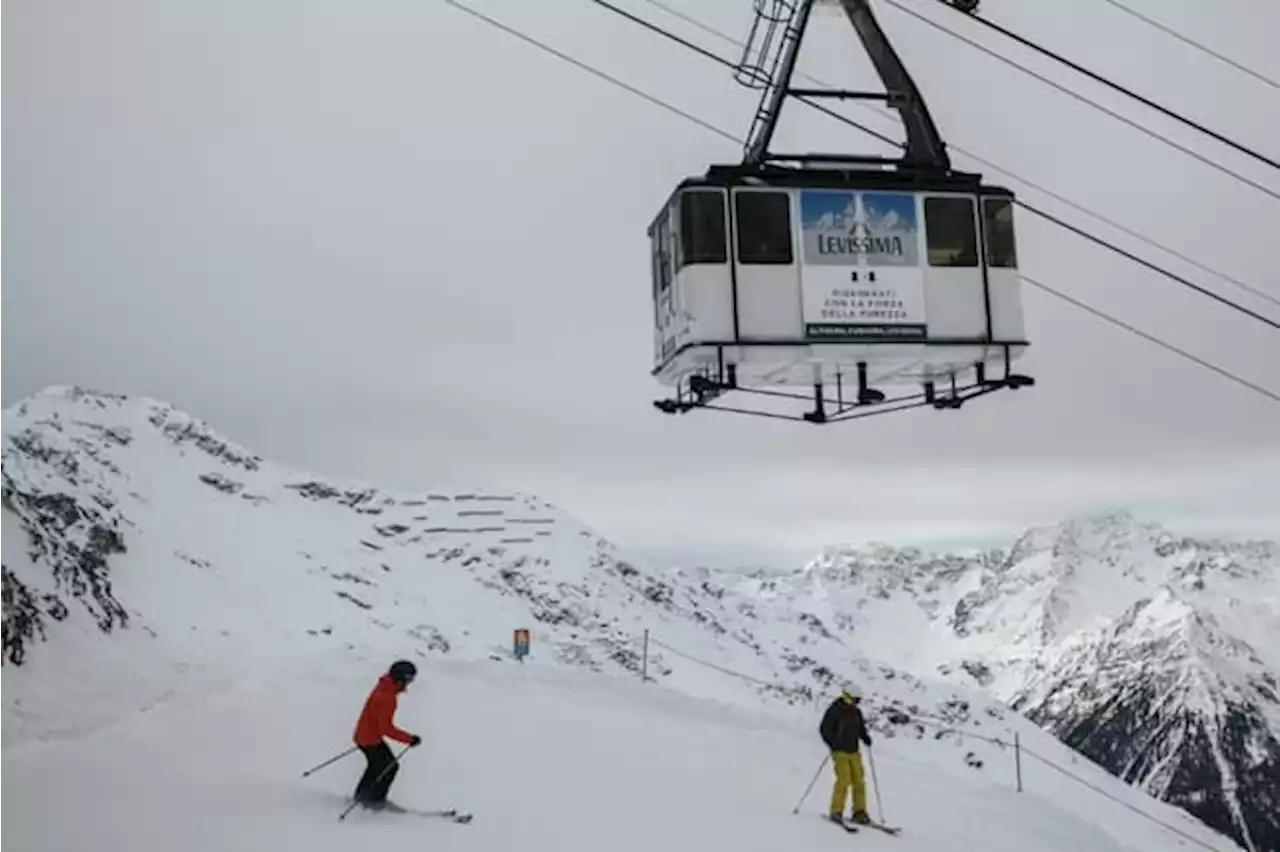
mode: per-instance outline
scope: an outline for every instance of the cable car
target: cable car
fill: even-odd
[[[922,406],[951,409],[995,390],[1033,385],[1034,380],[1011,369],[1028,347],[1023,322],[1012,191],[983,183],[981,175],[952,170],[944,144],[919,92],[876,21],[867,0],[836,0],[859,36],[885,86],[885,94],[791,87],[790,80],[815,0],[756,0],[756,20],[736,75],[739,82],[763,92],[740,165],[711,165],[704,174],[681,180],[650,224],[654,318],[654,377],[676,393],[654,405],[668,414],[706,408],[823,423]],[[898,110],[907,134],[900,159],[840,154],[779,154],[768,150],[784,100],[789,97],[814,102],[818,98],[879,99]],[[726,405],[720,398],[732,391],[813,405],[801,415]],[[891,399],[880,387],[912,389]]]

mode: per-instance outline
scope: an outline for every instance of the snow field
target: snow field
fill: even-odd
[[[355,753],[303,780],[300,773],[348,747],[355,715],[381,663],[339,662],[327,667],[314,660],[248,676],[229,688],[177,696],[84,738],[33,742],[4,750],[5,841],[32,852],[135,852],[140,849],[178,848],[195,852],[296,849],[317,852],[426,841],[432,850],[512,849],[644,852],[655,849],[814,850],[846,848],[931,852],[978,849],[988,852],[1060,852],[1175,849],[1177,845],[1123,844],[1053,800],[975,781],[967,785],[912,752],[919,744],[881,741],[875,754],[889,821],[906,827],[898,838],[865,829],[854,838],[818,821],[831,787],[826,767],[798,817],[790,812],[824,756],[815,734],[786,721],[611,676],[487,661],[426,663],[410,692],[402,696],[397,722],[424,737],[424,745],[408,754],[391,798],[414,807],[456,807],[476,813],[476,822],[465,826],[408,815],[374,815],[356,809],[343,824],[336,819],[364,763]]]

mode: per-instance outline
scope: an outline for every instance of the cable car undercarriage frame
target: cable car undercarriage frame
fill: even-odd
[[[981,175],[953,170],[944,144],[921,95],[874,16],[868,0],[755,0],[756,18],[734,77],[741,85],[762,90],[740,165],[712,165],[704,177],[684,181],[677,190],[690,185],[713,186],[725,193],[744,186],[835,187],[860,191],[869,188],[907,193],[937,190],[966,193],[974,198],[982,211],[984,199],[997,199],[1007,206],[1011,224],[1013,193],[1003,188],[981,186]],[[981,360],[935,374],[925,369],[917,391],[890,398],[871,385],[866,361],[849,364],[849,371],[814,368],[811,392],[754,386],[739,382],[741,370],[726,353],[743,346],[794,345],[802,341],[745,340],[738,332],[737,279],[734,283],[734,332],[721,340],[698,340],[697,348],[715,355],[702,358],[697,369],[682,373],[671,397],[653,402],[657,410],[673,415],[699,408],[824,424],[921,407],[956,410],[969,401],[1005,388],[1014,390],[1036,384],[1033,378],[1013,371],[1013,362],[1029,344],[1021,336],[1021,308],[1018,302],[1018,340],[1002,339],[992,331],[987,239],[979,212],[975,252],[984,258],[971,264],[981,269],[986,311],[986,333],[960,341],[928,337],[909,341],[926,346],[976,346],[985,353]],[[906,133],[901,158],[839,154],[779,154],[769,150],[786,99],[878,100],[897,111]],[[838,5],[852,25],[884,86],[884,93],[793,87],[792,78],[808,22],[815,5]],[[812,404],[800,414],[725,405],[722,398],[731,392]],[[874,340],[874,344],[894,344],[893,340]]]

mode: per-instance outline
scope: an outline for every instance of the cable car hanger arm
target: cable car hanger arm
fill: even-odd
[[[950,164],[945,144],[928,110],[922,95],[877,21],[867,0],[838,0],[858,35],[887,91],[898,97],[890,103],[897,105],[906,131],[906,158],[919,162],[930,162],[938,171],[949,171]]]
[[[776,74],[766,88],[744,154],[744,163],[761,165],[775,158],[768,150],[786,97],[858,99],[881,99],[897,110],[904,127],[906,141],[902,166],[941,173],[949,172],[951,166],[945,145],[920,92],[877,21],[867,0],[834,0],[845,14],[862,44],[885,89],[885,94],[859,93],[842,90],[824,90],[791,87],[791,80],[812,9],[821,0],[798,0],[798,6],[787,23]]]

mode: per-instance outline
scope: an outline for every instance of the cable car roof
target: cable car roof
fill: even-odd
[[[921,171],[876,169],[806,168],[799,169],[778,166],[726,165],[711,165],[703,176],[690,176],[678,184],[677,190],[698,187],[723,187],[753,185],[793,188],[816,188],[890,190],[909,192],[960,192],[1011,197],[1015,194],[1005,187],[983,184],[981,174],[951,171],[942,174]]]
[[[919,193],[924,192],[965,193],[989,197],[1015,198],[1014,192],[1003,186],[983,184],[981,174],[953,171],[942,174],[921,171],[862,169],[801,169],[770,165],[711,165],[704,175],[688,177],[678,183],[659,209],[664,211],[680,191],[699,188],[770,187],[793,189],[813,188],[822,189],[859,189]]]

